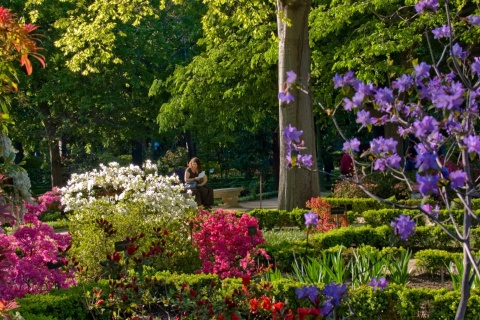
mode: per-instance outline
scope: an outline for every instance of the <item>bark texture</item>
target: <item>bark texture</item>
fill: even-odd
[[[312,154],[313,162],[312,169],[317,170],[314,121],[309,82],[310,78],[311,56],[309,45],[308,28],[308,18],[311,6],[311,0],[277,0],[278,15],[279,57],[279,92],[286,79],[286,72],[292,70],[297,74],[297,79],[305,90],[295,90],[291,92],[295,96],[295,101],[289,104],[279,102],[280,156],[279,199],[279,209],[291,210],[297,207],[304,208],[307,200],[320,195],[319,181],[317,172],[299,168],[287,169],[285,157],[286,153],[282,134],[283,128],[290,124],[303,132],[302,137],[305,141],[306,153]]]

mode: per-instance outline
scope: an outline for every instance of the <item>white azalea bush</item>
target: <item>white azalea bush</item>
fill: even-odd
[[[100,169],[81,174],[72,174],[67,186],[62,189],[62,203],[65,207],[65,212],[72,211],[77,212],[85,206],[100,201],[105,201],[117,205],[118,210],[122,212],[122,204],[129,202],[137,203],[153,213],[162,212],[162,217],[181,218],[187,210],[196,207],[194,199],[181,193],[183,188],[179,183],[178,176],[169,177],[157,175],[157,166],[148,161],[143,165],[143,170],[137,166],[131,165],[127,167],[122,167],[116,162],[109,163],[107,167],[101,163]]]
[[[181,265],[185,261],[191,261],[195,250],[191,249],[189,243],[190,232],[188,220],[197,212],[197,206],[192,196],[188,194],[182,193],[183,187],[179,182],[178,177],[169,177],[158,175],[155,165],[147,162],[142,169],[137,166],[122,167],[115,163],[100,165],[100,169],[81,174],[73,174],[66,187],[62,188],[62,202],[70,220],[69,232],[72,237],[72,246],[69,253],[82,267],[88,267],[84,276],[99,276],[101,271],[100,261],[105,260],[106,255],[114,252],[114,243],[142,235],[136,242],[134,246],[139,246],[138,255],[148,251],[158,238],[158,230],[168,230],[169,234],[168,249],[175,254],[167,261],[152,261],[153,266],[157,269],[162,269],[167,262],[169,266]]]

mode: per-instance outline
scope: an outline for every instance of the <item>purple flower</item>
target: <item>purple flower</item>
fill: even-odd
[[[346,152],[355,151],[359,151],[360,142],[357,138],[353,138],[352,140],[344,142],[342,150]]]
[[[344,284],[341,285],[332,282],[328,285],[326,285],[322,292],[325,296],[327,296],[331,297],[331,302],[333,306],[335,306],[339,305],[341,297],[345,294],[347,290],[347,286]]]
[[[358,123],[362,125],[362,127],[367,126],[365,125],[371,124],[370,112],[365,110],[360,110],[357,114],[356,124],[357,123]]]
[[[334,84],[334,89],[336,89],[340,88],[344,86],[343,79],[343,77],[337,73],[334,76],[333,80]]]
[[[380,138],[373,139],[370,143],[371,150],[373,153],[380,154],[383,152],[392,152],[392,153],[396,152],[396,147],[398,143],[397,141],[396,141],[392,138],[386,139],[382,137],[378,137]]]
[[[422,176],[417,173],[416,178],[417,182],[419,185],[419,190],[422,195],[434,194],[438,194],[438,186],[437,184],[439,180],[439,176],[437,175],[426,175]]]
[[[415,72],[415,78],[420,80],[425,78],[429,76],[429,71],[431,67],[431,66],[424,62],[422,62],[418,65],[414,66]]]
[[[294,101],[295,100],[293,95],[291,93],[287,92],[286,94],[283,92],[279,92],[278,95],[278,99],[282,101],[282,102],[286,102],[287,104]]]
[[[432,30],[432,32],[434,35],[434,39],[438,39],[443,38],[450,37],[450,28],[446,25],[441,26],[443,27],[436,28]]]
[[[435,206],[435,208],[431,208],[433,207],[429,204],[426,204],[421,206],[421,208],[426,212],[432,215],[437,218],[438,218],[440,209],[438,205]]]
[[[474,57],[474,61],[471,65],[471,67],[472,73],[478,76],[480,75],[480,58],[478,57]]]
[[[414,221],[409,216],[402,214],[400,216],[396,218],[391,222],[391,225],[394,229],[394,234],[400,236],[400,238],[406,241],[410,235],[414,233],[414,229],[416,225]]]
[[[312,226],[316,227],[318,224],[318,215],[313,212],[309,212],[304,214],[305,222],[305,224],[307,227]]]
[[[387,163],[385,159],[381,158],[377,159],[376,159],[374,163],[374,168],[372,169],[376,170],[385,171]]]
[[[466,173],[460,170],[458,170],[450,173],[450,180],[451,182],[450,187],[453,189],[464,187],[467,180],[467,176]]]
[[[375,103],[379,105],[381,105],[387,102],[393,102],[393,92],[391,89],[387,88],[380,88],[378,89],[377,89],[374,98],[375,96]]]
[[[343,76],[343,80],[344,84],[348,84],[352,85],[355,81],[355,76],[354,72],[350,70]]]
[[[369,84],[359,83],[358,85],[357,92],[363,93],[365,95],[370,95],[373,91],[373,86],[370,82]]]
[[[357,107],[350,99],[345,97],[343,100],[344,104],[344,108],[346,111],[350,111],[355,108]]]
[[[357,105],[357,107],[362,105],[363,101],[365,95],[361,92],[357,91],[353,97],[352,98],[352,102],[353,102],[356,107]]]
[[[467,18],[470,23],[477,26],[480,26],[480,16],[471,16],[473,15],[467,17]]]
[[[414,133],[417,138],[424,138],[433,132],[438,131],[439,127],[439,123],[434,117],[430,116],[425,116],[421,121],[417,120],[413,123],[413,127]]]
[[[474,135],[470,135],[470,136],[464,138],[463,141],[466,144],[467,148],[467,152],[472,153],[470,152],[475,152],[480,154],[480,139],[479,137]]]
[[[415,160],[416,162],[416,166],[419,170],[421,172],[431,169],[435,170],[438,169],[437,159],[437,155],[429,152],[424,152],[420,153],[416,145],[415,148],[417,151],[417,156]]]
[[[410,75],[405,75],[405,74],[396,80],[392,82],[392,87],[398,89],[399,92],[404,92],[408,90],[412,86],[413,82],[413,81]]]
[[[421,0],[415,5],[415,9],[417,13],[422,13],[426,10],[429,9],[435,12],[438,10],[438,0]]]
[[[391,156],[387,158],[387,163],[389,167],[394,168],[400,168],[400,164],[401,160],[400,155],[399,157],[396,153]]]
[[[320,312],[322,316],[328,316],[332,311],[334,307],[332,304],[331,299],[327,299],[322,306],[321,308],[320,306]]]
[[[303,155],[299,154],[297,156],[297,164],[298,166],[307,167],[311,167],[313,164],[312,160],[312,156],[311,154],[307,154]]]
[[[286,82],[288,83],[292,83],[296,81],[297,76],[295,72],[292,70],[286,72],[287,76]]]
[[[456,42],[453,46],[451,51],[453,56],[455,56],[461,59],[465,59],[467,55],[468,51],[463,51],[462,47],[457,43]]]
[[[294,141],[295,142],[299,143],[300,141],[300,137],[303,133],[303,131],[302,130],[298,130],[290,124],[288,126],[284,128],[283,132],[284,140],[285,138],[285,143],[289,144]]]
[[[298,300],[299,299],[308,298],[311,302],[315,302],[317,298],[319,291],[317,287],[313,285],[309,286],[304,286],[301,288],[296,288],[295,292],[296,292]]]
[[[371,282],[369,284],[373,289],[374,290],[380,289],[382,291],[386,288],[388,284],[386,279],[385,277],[381,277],[377,282],[377,278],[375,277],[373,277]]]

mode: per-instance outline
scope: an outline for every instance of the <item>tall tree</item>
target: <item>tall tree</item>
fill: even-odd
[[[312,170],[301,169],[289,170],[286,164],[286,150],[283,135],[280,135],[280,164],[279,209],[291,210],[297,207],[305,207],[306,201],[313,197],[320,195],[320,189],[318,175],[314,170],[317,169],[315,135],[312,102],[310,94],[310,79],[311,57],[309,37],[308,19],[311,7],[311,0],[277,0],[278,14],[279,59],[278,68],[279,91],[283,91],[287,71],[293,71],[297,76],[298,81],[304,90],[293,90],[294,101],[290,103],[279,101],[279,124],[281,129],[291,125],[303,131],[306,147],[312,154],[313,163]]]

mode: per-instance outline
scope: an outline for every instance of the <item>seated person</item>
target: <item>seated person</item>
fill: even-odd
[[[203,171],[202,166],[200,161],[197,157],[193,157],[188,164],[188,168],[185,170],[185,174],[184,179],[186,183],[192,182],[196,182],[196,187],[192,188],[192,192],[198,205],[202,206],[206,209],[210,209],[214,202],[213,192],[213,188],[206,185],[208,179],[206,175],[199,177],[199,174]]]

